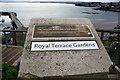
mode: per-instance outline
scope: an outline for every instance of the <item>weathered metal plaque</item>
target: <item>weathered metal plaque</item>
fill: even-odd
[[[59,26],[35,26],[34,29],[33,38],[40,38],[45,37],[43,38],[48,37],[93,37],[92,33],[88,25],[61,25]]]

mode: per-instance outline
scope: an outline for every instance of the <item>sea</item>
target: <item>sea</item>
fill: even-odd
[[[98,10],[94,10],[95,7],[88,7],[80,6],[76,6],[73,4],[54,3],[0,3],[0,6],[3,6],[0,8],[0,12],[16,12],[17,14],[18,19],[20,20],[25,27],[29,27],[30,20],[33,18],[89,18],[96,29],[97,28],[112,29],[117,26],[118,22],[118,12],[104,11]],[[2,18],[7,18],[4,16],[2,16]],[[91,14],[92,13],[99,13],[97,14]],[[90,14],[85,13],[87,12],[90,13]],[[10,22],[9,19],[8,22]]]

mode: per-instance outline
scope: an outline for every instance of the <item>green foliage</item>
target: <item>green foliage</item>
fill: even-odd
[[[6,64],[2,64],[2,80],[12,80],[16,78],[17,78],[17,70],[15,66],[10,65]]]
[[[115,51],[115,46],[112,46],[111,48],[111,43],[112,45],[113,41],[102,41],[105,47],[106,46],[110,46],[107,48],[106,48],[109,55],[112,61],[113,61],[115,57],[114,58],[115,54],[116,50]]]
[[[105,47],[105,45],[110,45],[114,42],[110,41],[102,41]]]

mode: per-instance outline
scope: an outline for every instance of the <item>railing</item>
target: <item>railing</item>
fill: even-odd
[[[101,41],[107,41],[105,40],[109,41],[108,37],[109,38],[115,37],[113,41],[113,42],[116,41],[120,42],[120,29],[112,29],[114,30],[108,29],[96,29],[96,31],[97,31],[100,37]],[[12,43],[16,45],[19,43],[17,43],[18,41],[16,37],[20,36],[21,36],[22,39],[19,39],[21,41],[22,40],[23,43],[24,41],[26,36],[27,30],[0,30],[1,33],[2,31],[5,38],[6,43],[9,38],[13,38],[13,42]],[[107,37],[106,34],[106,33],[108,33]],[[117,37],[116,35],[117,33]],[[10,32],[10,33],[9,34],[9,32]],[[20,35],[20,33],[21,33],[21,34]],[[101,34],[99,34],[99,33],[100,33]],[[115,36],[112,36],[113,35]],[[21,37],[19,37],[19,38],[20,38]],[[107,39],[104,39],[105,38]]]
[[[120,73],[120,29],[96,29],[96,31],[97,31],[99,35],[101,40],[106,48],[106,49],[108,52],[108,53],[110,56],[113,63],[111,64],[113,64],[113,68],[116,68]]]
[[[118,34],[119,35],[120,33],[120,29],[96,29],[97,32],[101,32],[100,39],[103,40],[104,36],[105,33],[109,33],[110,35],[113,34]],[[119,38],[120,36],[117,37]],[[118,39],[118,40],[119,40],[119,39]]]
[[[117,66],[119,70],[120,71],[119,67],[120,69],[120,29],[112,29],[114,30],[108,29],[96,29],[96,31],[97,31],[99,35],[101,40],[106,48],[106,49],[108,52],[113,62],[113,67],[116,67]],[[3,39],[3,44],[6,44],[7,48],[10,44],[11,45],[23,46],[25,41],[27,30],[0,30],[2,31],[4,40]]]
[[[25,40],[27,31],[25,30],[1,30],[2,36],[2,44],[5,44],[8,48],[9,45],[22,46],[24,45]]]

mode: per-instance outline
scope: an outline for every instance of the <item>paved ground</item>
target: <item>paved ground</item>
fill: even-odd
[[[9,47],[7,48],[6,46],[2,46],[2,63],[13,64],[22,54],[23,48],[21,47]]]

